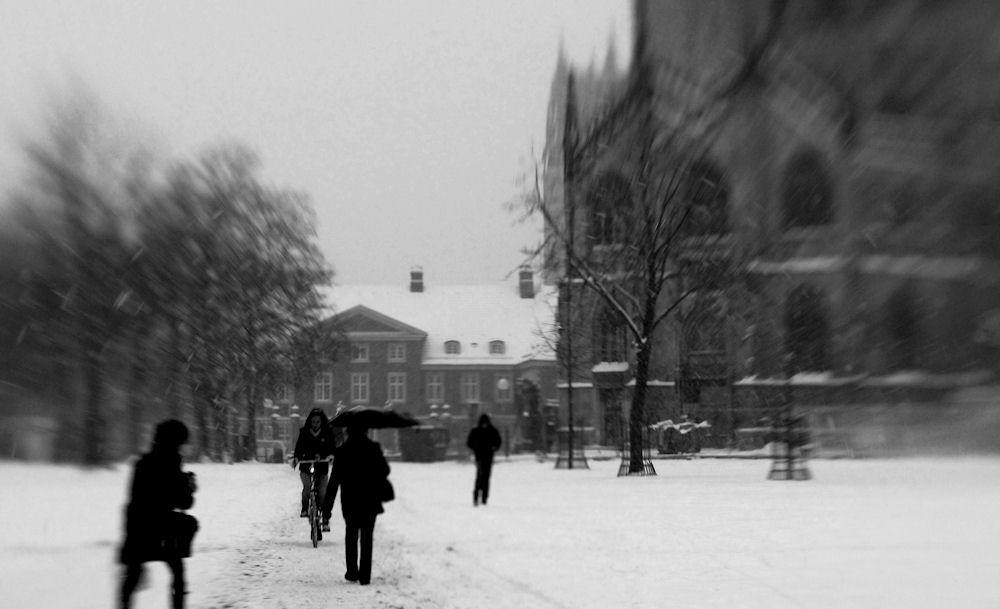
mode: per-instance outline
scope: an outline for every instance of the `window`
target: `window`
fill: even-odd
[[[622,390],[616,389],[603,388],[598,390],[598,397],[602,412],[602,425],[603,441],[605,445],[619,445],[626,434],[627,423],[623,414],[623,406],[624,398]]]
[[[369,373],[351,373],[351,402],[367,403],[369,400]]]
[[[388,362],[406,362],[406,347],[405,343],[390,343],[388,346]]]
[[[618,362],[627,361],[626,348],[627,340],[626,327],[617,314],[610,310],[605,310],[597,320],[596,329],[597,348],[596,355],[599,362]]]
[[[918,368],[920,333],[920,313],[915,304],[917,300],[915,292],[910,286],[904,286],[895,290],[887,302],[886,319],[889,339],[888,350],[888,364],[891,369],[900,370],[906,370]]]
[[[444,385],[442,373],[434,372],[427,374],[427,400],[434,403],[440,402],[444,400]]]
[[[785,316],[786,334],[786,350],[790,358],[790,375],[802,371],[826,371],[829,367],[828,357],[829,325],[821,293],[808,286],[799,286],[787,296]]]
[[[314,402],[328,402],[332,401],[332,372],[323,372],[316,376],[314,383],[314,394],[313,398]]]
[[[370,361],[369,346],[366,342],[352,345],[351,362],[366,362]]]
[[[498,340],[494,340],[489,343],[489,353],[492,355],[503,355],[506,351],[506,347],[504,341]]]
[[[445,353],[449,355],[455,355],[460,354],[460,343],[454,340],[450,340],[445,342]]]
[[[388,400],[392,402],[404,402],[406,399],[406,373],[394,372],[388,374]]]
[[[805,151],[797,154],[789,163],[785,173],[783,203],[783,224],[785,228],[803,227],[829,224],[833,219],[833,189],[822,160],[818,154],[812,151]]]
[[[289,384],[282,384],[278,386],[276,393],[276,402],[289,403],[294,401],[294,388]]]
[[[688,350],[692,352],[723,352],[726,348],[725,300],[721,291],[715,290],[702,290],[691,295],[689,301],[692,309],[685,315],[683,320],[685,336]]]
[[[499,403],[504,403],[511,402],[513,393],[512,385],[508,376],[504,375],[498,375],[496,383],[496,401]]]
[[[728,198],[728,189],[721,171],[709,161],[699,161],[692,164],[688,171],[685,196],[691,209],[684,228],[692,235],[721,234],[728,232],[727,204]]]
[[[625,231],[622,222],[631,207],[630,200],[630,187],[627,181],[620,175],[613,173],[608,173],[600,177],[588,194],[587,204],[590,215],[590,223],[588,229],[588,235],[595,245],[609,245],[619,243],[623,241]]]
[[[466,403],[478,403],[480,400],[480,386],[478,373],[463,373],[461,377],[461,393],[462,401]]]

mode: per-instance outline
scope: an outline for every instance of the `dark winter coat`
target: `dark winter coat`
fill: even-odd
[[[328,419],[322,409],[313,409],[306,418],[306,424],[300,429],[293,455],[296,460],[311,460],[317,457],[324,458],[333,455],[336,447],[336,437],[328,423]],[[322,421],[318,434],[313,434],[310,428],[309,420],[317,414],[321,417]],[[325,475],[329,466],[325,463],[320,463],[316,465],[316,474]],[[299,465],[299,471],[309,472],[309,464]]]
[[[193,476],[181,470],[181,455],[174,449],[155,447],[136,462],[130,487],[129,502],[125,511],[125,539],[120,552],[120,561],[125,564],[140,562],[164,560],[189,555],[171,546],[179,522],[189,522],[194,520],[174,513],[175,509],[185,510],[192,506],[195,487]]]
[[[357,436],[348,436],[347,441],[337,449],[331,477],[327,489],[328,503],[332,504],[339,488],[340,491],[342,512],[345,519],[376,515],[384,512],[381,499],[381,489],[390,472],[390,468],[384,456],[380,444],[363,435]]]
[[[488,460],[492,460],[494,454],[501,446],[502,442],[501,437],[497,428],[493,426],[486,415],[482,415],[479,420],[479,424],[469,432],[467,440],[467,445],[473,452],[477,461]]]

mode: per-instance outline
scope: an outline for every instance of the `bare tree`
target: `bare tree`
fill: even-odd
[[[147,153],[137,141],[121,136],[122,130],[92,93],[79,85],[67,92],[63,101],[51,104],[51,115],[44,134],[26,144],[29,173],[13,203],[29,216],[28,228],[38,234],[41,259],[33,264],[37,285],[56,299],[56,306],[40,313],[33,328],[55,348],[53,363],[67,372],[70,379],[78,378],[83,398],[82,418],[78,430],[68,423],[61,441],[78,446],[84,462],[97,465],[110,458],[107,445],[106,373],[115,348],[128,329],[136,304],[127,282],[137,245],[130,210],[148,187]],[[67,397],[75,394],[74,383],[64,377],[53,381],[64,385]]]
[[[711,148],[722,116],[719,104],[699,105],[667,121],[654,115],[652,91],[637,77],[622,97],[582,139],[577,131],[571,72],[563,143],[564,187],[562,202],[546,200],[540,168],[536,165],[530,190],[522,202],[527,211],[543,215],[547,238],[533,254],[559,263],[567,289],[560,294],[564,299],[575,292],[579,304],[562,302],[561,326],[583,323],[591,328],[590,352],[601,361],[611,358],[634,363],[634,381],[628,425],[629,473],[642,473],[648,383],[660,328],[674,322],[673,336],[680,350],[685,339],[696,342],[706,334],[691,334],[692,328],[705,328],[704,321],[694,321],[707,310],[698,303],[722,298],[737,271],[733,261],[740,258],[731,239],[725,205],[727,196],[726,177],[711,160]]]
[[[278,376],[295,373],[291,366],[307,359],[302,350],[320,344],[304,339],[317,325],[325,308],[318,288],[329,283],[332,274],[315,243],[314,223],[311,209],[302,194],[265,185],[258,176],[259,163],[255,155],[243,147],[224,147],[212,150],[197,161],[179,166],[171,177],[170,198],[176,206],[192,213],[185,230],[184,253],[187,263],[181,306],[189,334],[188,368],[203,411],[222,408],[238,393],[243,397],[250,455],[256,453],[256,410],[262,388],[273,384]],[[223,428],[229,419],[222,415]]]

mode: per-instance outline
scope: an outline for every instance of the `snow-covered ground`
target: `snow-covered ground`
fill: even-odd
[[[812,482],[766,481],[768,460],[655,460],[659,477],[616,478],[617,461],[592,461],[590,470],[554,470],[551,464],[521,458],[496,464],[490,506],[474,508],[470,499],[474,469],[469,463],[392,464],[397,497],[377,523],[372,586],[345,583],[339,511],[335,514],[334,531],[315,549],[310,546],[306,522],[297,517],[298,477],[285,465],[192,464],[201,486],[193,512],[201,523],[193,557],[187,560],[191,608],[311,608],[316,607],[453,608],[606,608],[610,607],[869,608],[1000,607],[1000,459],[814,460]],[[2,463],[0,477],[0,608],[112,608],[118,571],[114,559],[129,468],[125,464],[103,471],[60,466]],[[135,598],[138,609],[167,607],[167,567],[155,563],[147,566],[149,585]]]

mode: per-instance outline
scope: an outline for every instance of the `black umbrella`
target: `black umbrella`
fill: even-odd
[[[391,410],[357,406],[338,413],[330,420],[329,424],[334,427],[361,427],[369,429],[400,428],[415,426],[419,425],[419,421],[410,416],[399,413]]]

